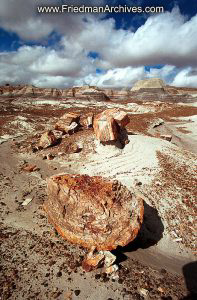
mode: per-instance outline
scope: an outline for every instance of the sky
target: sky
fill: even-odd
[[[49,87],[64,88],[72,86],[91,85],[106,88],[131,88],[136,81],[148,78],[161,78],[168,84],[176,86],[197,87],[197,0],[127,0],[123,1],[109,0],[12,0],[1,0],[0,7],[0,85],[7,84],[29,84],[40,87]],[[122,5],[133,6],[164,6],[164,13],[96,13],[92,14],[74,13],[50,13],[38,14],[37,7],[41,5],[74,5],[99,6],[114,6]]]

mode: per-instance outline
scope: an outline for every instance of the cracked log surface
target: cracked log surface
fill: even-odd
[[[47,213],[49,220],[60,234],[69,241],[87,248],[95,247],[99,250],[110,250],[115,249],[118,245],[125,246],[136,237],[141,226],[143,219],[144,208],[142,199],[130,192],[127,188],[117,181],[111,181],[100,176],[74,175],[63,174],[65,175],[56,175],[49,178],[47,182],[48,198],[44,204],[44,208]]]

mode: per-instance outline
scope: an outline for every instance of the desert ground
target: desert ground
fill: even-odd
[[[197,288],[196,243],[196,188],[197,184],[196,169],[197,139],[197,89],[189,89],[170,87],[161,90],[151,87],[131,92],[125,91],[99,90],[95,88],[77,89],[69,89],[64,94],[59,90],[40,89],[36,92],[33,87],[16,87],[7,86],[1,87],[0,104],[0,183],[1,187],[0,204],[0,299],[20,300],[24,299],[95,300],[105,300],[160,299],[167,300],[196,299]],[[119,267],[116,278],[106,274],[101,267],[86,273],[82,267],[82,260],[89,250],[64,240],[50,222],[43,205],[47,198],[47,188],[46,179],[53,175],[64,173],[106,177],[112,180],[117,180],[129,189],[140,195],[144,202],[144,220],[136,239],[125,247],[119,247],[111,252],[117,256],[116,263]],[[70,134],[55,130],[55,125],[64,113],[77,113],[82,121],[90,113],[96,115],[111,108],[117,108],[127,113],[130,122],[126,126],[127,144],[122,148],[114,144],[104,145],[96,139],[94,129],[81,124],[77,131]],[[59,142],[42,150],[38,147],[41,135],[51,129]]]

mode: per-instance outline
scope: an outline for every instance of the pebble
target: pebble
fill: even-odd
[[[148,295],[148,290],[143,288],[140,288],[139,291],[139,293],[143,296],[147,297]]]
[[[75,290],[74,292],[77,297],[79,295],[81,291],[79,290]]]

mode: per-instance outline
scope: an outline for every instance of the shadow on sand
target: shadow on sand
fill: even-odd
[[[180,300],[192,300],[197,299],[197,260],[196,262],[192,262],[187,264],[183,266],[183,269],[182,269],[186,285],[189,295],[185,297]]]
[[[131,252],[135,251],[140,248],[145,249],[158,243],[158,241],[162,238],[163,234],[164,228],[163,224],[160,218],[156,209],[150,206],[144,201],[144,220],[140,230],[136,239],[124,247],[118,247],[116,250],[112,251],[116,256],[117,257],[117,261],[115,262],[119,263],[126,260],[127,256],[123,253],[129,252]]]

